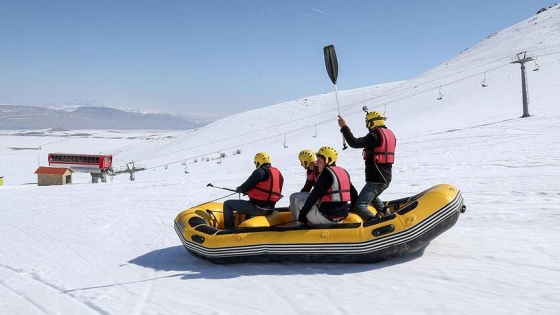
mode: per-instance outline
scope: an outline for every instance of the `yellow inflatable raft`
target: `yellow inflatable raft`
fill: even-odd
[[[236,215],[236,228],[231,230],[223,230],[222,203],[206,203],[181,212],[175,219],[175,229],[187,251],[198,257],[216,263],[262,262],[280,261],[326,263],[372,263],[412,253],[424,247],[437,236],[452,227],[466,208],[460,191],[454,186],[447,184],[439,184],[414,196],[386,202],[391,210],[391,214],[376,220],[364,222],[355,214],[351,213],[341,224],[314,227],[297,225],[292,219],[290,211],[286,208],[278,208],[269,216],[258,216],[245,220],[245,215]]]

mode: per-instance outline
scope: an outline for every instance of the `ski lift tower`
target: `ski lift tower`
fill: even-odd
[[[113,174],[110,175],[114,176],[120,174],[128,173],[130,177],[129,177],[131,181],[135,181],[135,173],[141,171],[143,171],[147,169],[145,165],[140,166],[136,166],[134,160],[130,161],[132,162],[126,163],[126,167],[122,167],[118,170],[111,173]]]
[[[526,80],[526,73],[525,64],[526,62],[534,60],[531,56],[527,56],[527,51],[519,53],[516,56],[517,60],[512,61],[511,64],[518,63],[521,65],[522,92],[523,104],[523,114],[521,118],[529,117],[528,104],[528,86]]]

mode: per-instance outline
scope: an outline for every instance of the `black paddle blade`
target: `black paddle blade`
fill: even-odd
[[[329,45],[324,47],[324,51],[325,63],[328,74],[333,84],[336,84],[337,80],[338,72],[338,65],[337,58],[334,46],[333,45]]]

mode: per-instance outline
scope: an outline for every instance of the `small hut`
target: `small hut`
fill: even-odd
[[[75,173],[71,168],[63,167],[52,167],[40,166],[35,172],[38,177],[38,186],[63,185],[72,183],[72,173]]]

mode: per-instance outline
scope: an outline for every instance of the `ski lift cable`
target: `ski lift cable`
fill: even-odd
[[[204,146],[205,145],[215,144],[215,142],[210,143],[194,146],[187,148],[166,153],[141,160],[141,161],[154,158],[172,154]],[[307,119],[307,117],[286,122],[270,127],[265,128],[260,131],[265,130],[281,126],[302,120]],[[250,134],[254,133],[254,131],[243,134],[237,135],[219,140],[218,142],[225,141],[229,142],[229,140],[244,136]],[[386,107],[388,104],[407,99],[413,96],[405,96],[404,97],[388,102],[386,102],[382,105]],[[352,103],[352,104],[344,106],[345,107],[351,106],[369,101],[379,97],[375,97],[373,98],[368,98],[368,99]],[[449,85],[469,78],[479,74],[474,74],[465,78],[461,78],[452,82],[445,84]],[[304,127],[293,129],[285,133],[293,133],[309,126],[304,126]],[[320,124],[322,123],[331,122],[328,118],[327,120],[319,122]],[[501,65],[490,70],[500,68],[506,65]],[[421,93],[427,92],[434,89],[430,89],[422,92]],[[270,139],[270,137],[266,137],[261,140]],[[415,96],[419,94],[416,92]],[[251,141],[252,144],[255,141]],[[242,146],[241,144],[237,146]]]
[[[487,65],[501,61],[507,58],[501,58],[496,60],[464,70],[460,72],[454,73],[441,77],[431,80],[415,86],[415,87],[428,84],[439,80],[463,73],[478,68],[482,66]],[[408,88],[390,91],[390,92],[353,103],[341,106],[341,108],[345,108],[377,99],[393,94],[400,93],[407,90],[413,87]],[[303,120],[308,119],[309,118],[306,117],[294,120],[293,120],[270,127],[263,129],[264,130],[272,128],[281,126]],[[470,76],[453,81],[442,85],[442,86],[446,86],[468,79],[481,73],[477,73]],[[198,146],[192,147],[167,153],[165,154],[153,157],[153,158],[175,153],[181,152],[190,149],[199,147],[204,145],[200,145]],[[406,96],[384,103],[385,105],[404,100],[413,96],[411,96]],[[227,141],[235,138],[244,136],[253,133],[249,132],[247,133],[234,136],[220,140],[221,141]],[[489,71],[497,69],[509,65],[509,58],[508,63],[496,66],[485,71]],[[545,55],[548,55],[560,53],[560,52],[555,53],[549,53]],[[434,89],[424,90],[423,92],[426,92]],[[335,109],[327,111],[328,112],[333,112]],[[560,45],[550,46],[551,47],[560,46]],[[416,93],[414,96],[416,96],[420,93]]]
[[[377,99],[393,94],[402,92],[412,88],[412,87],[403,89],[393,90],[387,93],[356,102],[341,106],[341,108],[345,108]],[[413,95],[408,95],[382,103],[386,110],[387,105],[414,97],[420,94],[428,92],[440,87],[433,88],[418,92]],[[142,161],[172,154],[204,146],[205,145],[215,144],[215,142],[195,146],[162,154],[139,160]],[[476,68],[481,67],[479,66],[468,69],[432,80],[423,83],[415,86],[425,85],[432,82],[463,73]],[[440,86],[448,86],[481,74],[486,72],[481,72],[449,82]],[[270,127],[264,128],[263,130],[281,126],[303,120],[308,119],[308,117],[292,120]],[[237,135],[216,141],[218,142],[227,141],[253,133],[254,131],[243,134]],[[294,133],[310,126],[305,126],[285,132],[285,134],[290,133]],[[509,65],[509,60],[507,64],[499,65],[490,69],[485,70],[489,71],[504,67]],[[319,122],[319,124],[330,122],[330,118]],[[485,65],[491,64],[504,59],[502,58],[495,61],[486,63]],[[245,146],[247,143],[243,144],[239,144],[235,147]],[[544,55],[558,54],[559,52],[555,53],[549,53]],[[256,141],[259,141],[271,138],[267,137]],[[349,114],[352,115],[359,113],[359,111]],[[201,157],[208,154],[203,154],[196,157]],[[331,112],[335,110],[330,110],[326,112]],[[252,141],[248,143],[254,143],[255,141]],[[315,129],[317,123],[315,122]],[[233,146],[228,149],[234,148]]]
[[[230,140],[250,134],[255,133],[252,131],[247,133],[234,136],[222,139],[215,142],[198,145],[150,157],[139,160],[137,161],[143,161],[155,158],[173,154],[180,152],[213,144],[217,142],[230,142]],[[403,97],[384,103],[383,106],[387,106],[389,104],[400,101],[419,95],[419,92],[414,95],[407,95]],[[310,118],[306,117],[304,118],[296,119],[273,126],[262,129],[261,131],[273,128]],[[379,96],[370,98],[347,105],[341,107],[347,107],[366,102],[368,102],[374,99],[382,97],[383,95]],[[446,84],[446,85],[450,85],[470,78],[476,75],[478,75],[481,73],[477,73],[470,76],[453,81]],[[266,139],[270,139],[270,137],[267,137],[260,139],[246,143],[238,144],[237,147],[241,147],[247,144],[256,142],[261,141]],[[308,125],[285,132],[288,133],[292,133],[302,130],[300,129],[308,128]],[[317,122],[320,124],[332,122],[330,119],[326,119],[323,121]],[[436,88],[432,88],[420,92],[420,94],[429,92]],[[509,62],[508,64],[495,67],[489,70],[492,70],[503,67],[509,65]],[[202,157],[203,156],[208,155],[208,153],[199,156],[191,157],[192,158]],[[235,147],[225,148],[224,150],[233,148]],[[326,112],[331,112],[335,110],[331,110]],[[324,112],[320,114],[326,114]]]
[[[394,90],[384,94],[369,98],[364,100],[349,104],[341,106],[341,108],[345,108],[377,99],[393,94],[400,93],[407,90],[413,87],[398,90]],[[478,66],[455,73],[434,79],[415,86],[427,85],[426,84],[452,76],[457,75],[482,66],[482,64]],[[201,145],[187,148],[167,153],[149,158],[143,159],[144,160],[163,156],[180,152],[194,148],[195,148],[210,144],[203,144]],[[305,117],[300,119],[292,120],[270,127],[265,128],[260,131],[289,124],[299,121],[304,120],[309,118]],[[477,73],[470,76],[453,81],[442,85],[445,86],[453,84],[480,74],[481,73]],[[235,138],[244,136],[253,133],[248,131],[248,133],[237,135],[223,139],[218,141],[227,141]],[[404,100],[413,96],[409,96],[405,96],[388,102],[384,102],[385,105]],[[490,71],[509,65],[509,60],[507,64],[500,65],[490,69],[485,70]],[[506,58],[502,58],[497,60],[489,62],[483,65],[488,65],[500,61],[504,60]],[[424,90],[423,92],[426,92],[434,89]],[[333,112],[335,109],[327,111],[328,112]],[[420,93],[416,93],[414,96],[416,96]]]

